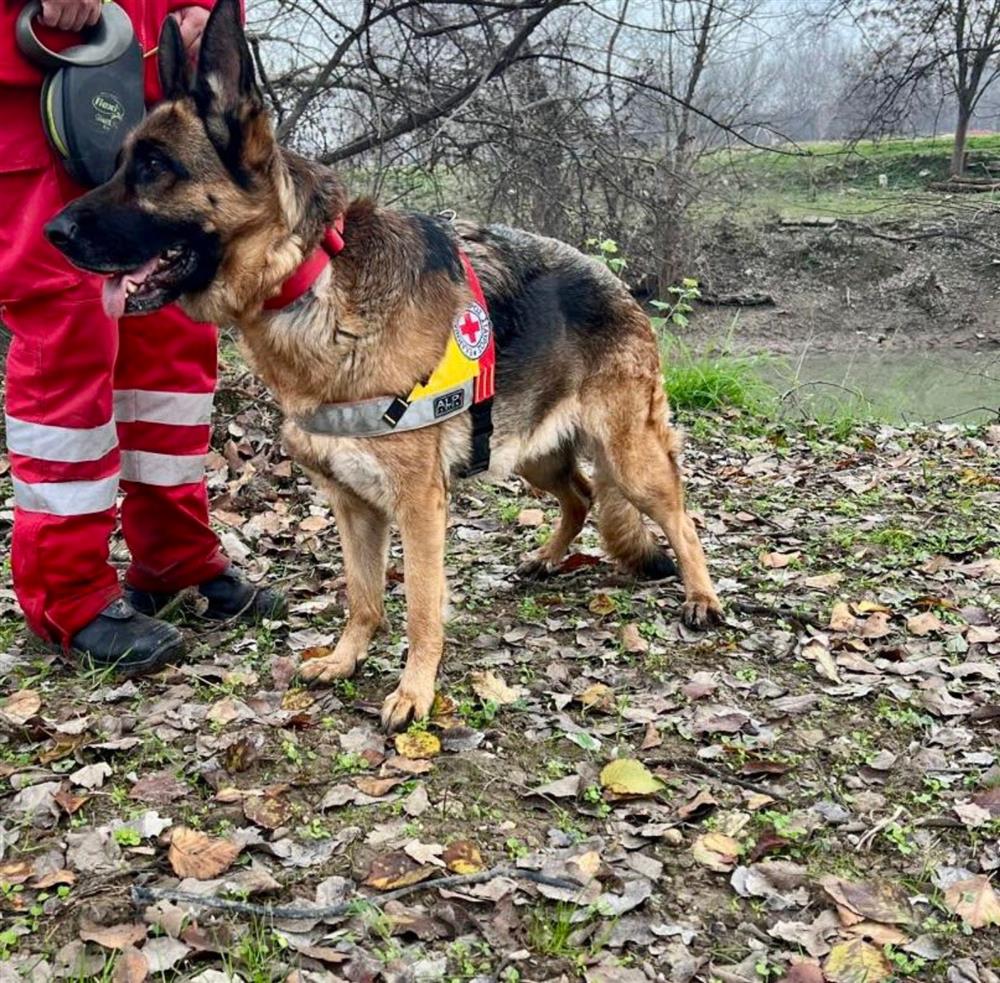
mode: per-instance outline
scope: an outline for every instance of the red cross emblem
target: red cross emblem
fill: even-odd
[[[464,318],[460,326],[460,331],[468,341],[470,345],[475,345],[480,331],[480,325],[478,321],[472,317],[470,312],[466,311]]]
[[[484,308],[474,301],[466,310],[457,315],[453,323],[454,338],[465,357],[474,360],[478,360],[486,350],[491,340],[491,326],[488,314]]]

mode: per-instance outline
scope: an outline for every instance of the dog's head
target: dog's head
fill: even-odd
[[[312,223],[321,229],[336,206],[328,199],[337,189],[332,178],[284,156],[277,143],[257,83],[236,0],[218,0],[205,28],[195,77],[191,79],[177,23],[168,17],[160,38],[158,61],[164,99],[127,138],[116,173],[109,181],[65,207],[45,228],[45,235],[76,267],[105,276],[104,305],[111,316],[147,313],[179,299],[190,312],[207,320],[234,314],[252,293],[280,282],[300,260],[305,201],[311,202]]]

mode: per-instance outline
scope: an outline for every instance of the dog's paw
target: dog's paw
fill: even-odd
[[[330,655],[305,661],[300,666],[298,674],[303,681],[311,685],[330,683],[335,680],[348,678],[354,674],[357,666],[357,660],[350,656],[339,655],[335,652]]]
[[[413,721],[427,717],[433,704],[435,695],[433,683],[427,688],[412,687],[401,682],[397,689],[386,698],[383,704],[381,717],[384,728],[389,732],[402,731]]]
[[[699,629],[723,622],[723,610],[717,597],[713,594],[698,594],[690,597],[682,604],[681,619],[687,627]]]
[[[526,580],[543,580],[554,576],[559,570],[559,566],[552,563],[541,549],[528,554],[523,558],[517,569],[517,577]]]

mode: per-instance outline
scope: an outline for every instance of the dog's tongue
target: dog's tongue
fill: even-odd
[[[105,279],[102,291],[103,307],[108,316],[114,319],[119,319],[124,315],[127,298],[127,289],[129,284],[140,285],[153,272],[159,261],[159,257],[155,257],[148,262],[135,270],[113,275]]]

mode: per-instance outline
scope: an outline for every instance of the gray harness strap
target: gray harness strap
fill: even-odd
[[[466,410],[472,405],[474,380],[469,380],[453,389],[423,397],[408,403],[398,398],[380,397],[349,403],[322,404],[311,413],[295,417],[294,421],[302,430],[316,435],[346,437],[373,437],[422,428],[439,423]],[[401,416],[396,408],[402,404]]]

